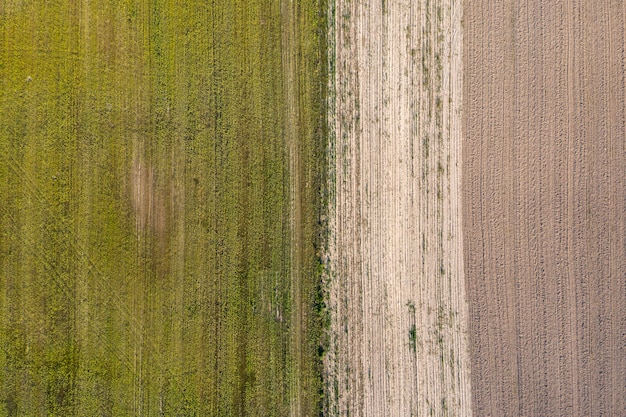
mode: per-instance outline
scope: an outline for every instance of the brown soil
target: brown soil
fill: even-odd
[[[335,138],[334,147],[335,186],[330,219],[330,262],[331,272],[329,305],[332,313],[330,349],[325,361],[328,392],[328,415],[354,416],[471,415],[465,295],[460,222],[461,69],[461,6],[459,1],[356,2],[337,0],[334,35],[336,71],[334,81],[335,100],[330,115]]]
[[[626,249],[625,30],[625,3],[620,0],[558,0],[545,2],[534,0],[466,1],[464,56],[463,230],[470,323],[474,414],[480,416],[626,416]]]
[[[141,241],[145,238],[147,233],[154,238],[160,251],[164,251],[167,237],[171,214],[171,205],[173,198],[170,184],[165,181],[157,182],[154,166],[144,157],[145,150],[137,137],[133,138],[134,151],[130,173],[130,190],[132,195],[131,202],[135,217],[136,232]]]

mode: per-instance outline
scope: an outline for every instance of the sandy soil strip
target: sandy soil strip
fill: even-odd
[[[467,1],[465,12],[465,50],[463,177],[465,256],[471,324],[473,411],[479,416],[626,416],[626,198],[625,5],[622,0],[558,0],[547,2],[532,0]]]
[[[330,351],[326,358],[329,415],[403,416],[418,415],[471,415],[465,296],[460,220],[461,84],[462,59],[461,2],[454,0],[400,0],[373,2],[338,0],[335,4],[334,40],[335,44],[335,96],[330,116],[334,123],[334,201],[331,206],[330,285],[330,306],[332,313]]]

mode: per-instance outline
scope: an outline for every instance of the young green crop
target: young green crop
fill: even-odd
[[[318,414],[322,367],[316,353],[322,337],[319,258],[324,236],[319,220],[325,205],[319,193],[325,181],[325,98],[326,92],[325,5],[308,0],[289,10],[298,30],[285,51],[285,21],[280,1],[106,1],[78,2],[63,1],[7,4],[0,13],[0,192],[2,203],[0,229],[0,415],[288,415],[296,397],[300,405],[297,415]],[[296,109],[288,109],[285,87],[289,79],[298,83]],[[298,57],[293,68],[284,67],[286,51]],[[293,218],[292,201],[302,202],[297,222]],[[295,143],[299,164],[293,168],[290,143]],[[287,137],[288,123],[295,123],[297,136]],[[292,247],[298,247],[299,263],[294,263]],[[296,175],[302,188],[290,187]]]

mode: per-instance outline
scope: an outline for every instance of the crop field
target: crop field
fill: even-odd
[[[325,176],[326,6],[307,0],[295,4],[277,1],[31,1],[0,1],[0,415],[116,416],[129,415],[265,416],[317,414],[321,388],[319,305],[320,192]]]
[[[626,3],[622,0],[189,0],[0,0],[0,416],[261,416],[469,417],[474,416],[626,416]]]
[[[626,166],[625,3],[621,1],[560,0],[545,2],[534,0],[469,1],[465,10],[464,66],[463,223],[472,364],[473,411],[479,416],[626,416]]]
[[[625,7],[623,1],[541,0],[453,1],[440,0],[364,2],[337,0],[330,14],[334,23],[328,43],[333,57],[329,123],[332,191],[329,207],[328,304],[331,320],[325,366],[326,411],[329,415],[400,416],[575,416],[626,415],[626,214]]]
[[[331,151],[334,187],[330,207],[328,302],[331,320],[325,367],[327,393],[325,407],[329,416],[471,416],[469,365],[461,225],[460,188],[462,61],[461,2],[457,0],[359,2],[338,0],[333,14],[335,31],[331,38],[335,53],[331,129]]]

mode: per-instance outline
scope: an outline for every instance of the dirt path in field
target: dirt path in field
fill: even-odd
[[[626,416],[626,148],[625,131],[625,3],[620,0],[561,0],[546,2],[534,0],[469,1],[465,10],[465,46],[463,177],[465,255],[471,325],[473,405],[476,416]]]
[[[330,111],[335,140],[332,144],[335,186],[330,221],[330,307],[332,314],[330,349],[325,361],[329,415],[401,416],[420,415],[471,415],[465,296],[460,220],[461,70],[461,5],[459,1],[412,1],[352,2],[340,0],[335,3],[334,47],[335,55],[334,99]]]

